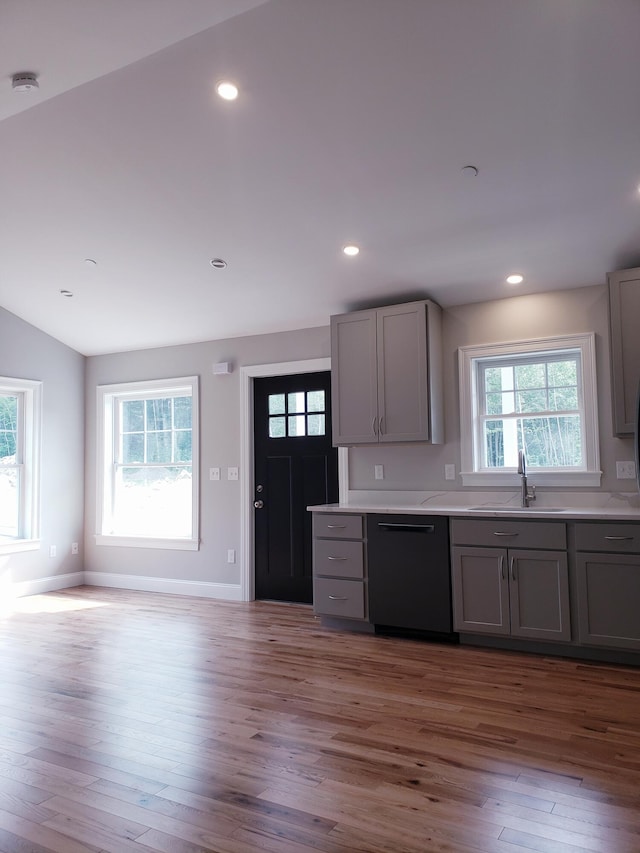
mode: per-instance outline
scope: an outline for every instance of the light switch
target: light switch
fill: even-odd
[[[227,472],[227,480],[233,480],[237,481],[239,476],[238,467],[228,467]]]
[[[219,467],[211,467],[209,470],[210,480],[215,481],[219,481],[221,472]]]

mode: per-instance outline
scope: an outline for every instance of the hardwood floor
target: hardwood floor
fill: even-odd
[[[299,853],[529,853],[640,852],[640,670],[331,631],[322,628],[308,607],[264,603],[240,604],[84,587],[16,601],[14,611],[0,615],[0,850],[6,853],[136,852]]]

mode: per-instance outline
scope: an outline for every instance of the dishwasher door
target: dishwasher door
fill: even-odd
[[[450,568],[448,518],[443,516],[387,515],[367,515],[367,539],[369,606],[369,620],[375,625],[451,635],[452,630],[452,608]]]

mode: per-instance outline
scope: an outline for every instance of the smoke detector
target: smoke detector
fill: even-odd
[[[38,81],[36,74],[26,72],[14,74],[12,80],[12,87],[15,92],[29,92],[40,87]]]

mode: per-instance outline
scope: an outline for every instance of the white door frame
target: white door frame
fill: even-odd
[[[253,500],[254,490],[254,455],[253,380],[259,377],[281,376],[330,370],[331,366],[331,359],[327,357],[297,361],[244,366],[240,368],[241,412],[240,424],[241,432],[241,455],[240,459],[241,481],[241,530],[240,553],[241,583],[241,601],[251,601],[255,599],[255,552]],[[346,499],[348,487],[347,477],[348,471],[347,448],[340,447],[338,451],[339,498],[341,502]]]

